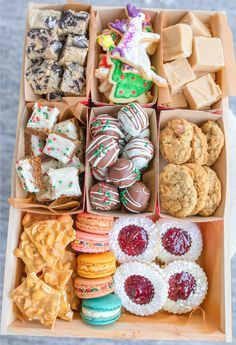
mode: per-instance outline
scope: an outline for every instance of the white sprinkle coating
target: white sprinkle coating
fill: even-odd
[[[168,289],[167,282],[163,273],[161,269],[157,265],[153,264],[149,264],[138,262],[129,262],[125,263],[118,267],[115,273],[114,278],[115,293],[121,298],[122,304],[127,310],[136,315],[145,316],[151,315],[162,309],[166,301]],[[149,303],[140,305],[133,302],[126,293],[124,288],[125,280],[132,275],[139,275],[143,276],[149,280],[152,284],[154,288],[154,297]]]
[[[175,261],[167,265],[163,270],[163,272],[168,282],[171,276],[177,273],[186,272],[191,274],[195,280],[196,284],[194,291],[190,293],[190,295],[187,300],[182,300],[174,301],[168,298],[167,299],[163,309],[171,313],[178,314],[186,313],[192,311],[192,309],[198,307],[202,303],[206,296],[208,288],[208,284],[206,274],[200,266],[194,262],[190,261],[184,261]]]
[[[156,256],[158,249],[158,245],[159,243],[157,229],[154,223],[148,218],[143,217],[139,218],[130,217],[124,218],[120,217],[119,219],[114,222],[112,229],[109,233],[110,247],[116,257],[117,261],[121,263],[132,261],[149,262],[154,260]],[[130,225],[135,225],[144,229],[148,236],[148,243],[146,248],[142,254],[134,256],[130,256],[124,252],[121,248],[119,244],[119,239],[118,241],[120,231],[125,227]]]
[[[194,223],[184,221],[174,220],[160,220],[156,222],[157,231],[158,229],[160,243],[157,258],[164,263],[168,263],[175,260],[187,260],[196,261],[200,255],[202,251],[203,244],[201,231],[198,225]],[[181,229],[185,231],[190,235],[191,239],[191,245],[189,249],[185,254],[181,255],[176,255],[169,252],[165,249],[162,243],[162,238],[165,233],[172,228],[177,228]]]

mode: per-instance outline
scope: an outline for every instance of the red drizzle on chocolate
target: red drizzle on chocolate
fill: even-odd
[[[154,287],[151,281],[147,278],[143,276],[139,275],[130,275],[126,280],[124,284],[124,288],[126,293],[131,300],[135,303],[141,305],[150,303],[154,296]]]

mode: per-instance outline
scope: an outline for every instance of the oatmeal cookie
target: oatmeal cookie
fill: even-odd
[[[184,166],[180,166],[173,164],[168,164],[162,171],[160,175],[159,190],[160,188],[160,197],[161,207],[169,213],[174,216],[181,217],[185,217],[191,214],[195,207],[197,202],[197,192],[194,186],[191,171],[189,174],[189,168]]]
[[[203,208],[199,213],[199,215],[204,216],[212,216],[219,205],[221,200],[221,183],[217,176],[217,175],[212,169],[208,167],[204,167],[204,168],[208,175],[209,184],[209,188],[207,196],[206,201]]]
[[[187,162],[191,155],[192,150],[191,146],[191,142],[193,138],[193,129],[192,124],[184,119],[171,119],[168,123],[160,132],[160,150],[162,155],[165,160],[171,163],[180,164]]]
[[[209,153],[208,159],[206,163],[207,166],[212,166],[216,161],[220,155],[221,152],[224,145],[224,135],[222,130],[216,121],[209,120],[203,124],[201,128],[207,139],[208,149],[208,155]]]
[[[208,153],[207,149],[208,149],[207,139],[205,135],[202,131],[197,125],[193,124],[192,123],[193,129],[193,138],[191,142],[191,144],[192,150],[191,155],[188,161],[190,163],[196,163],[202,165],[206,164],[206,163],[208,159]]]
[[[194,163],[190,163],[185,165],[193,172],[193,183],[195,188],[197,192],[197,202],[191,214],[192,215],[198,214],[199,211],[204,207],[208,193],[209,189],[209,186],[208,175],[205,169],[201,165]]]

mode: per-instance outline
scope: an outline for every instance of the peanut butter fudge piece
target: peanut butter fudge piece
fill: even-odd
[[[89,13],[85,12],[86,11],[74,12],[75,11],[68,9],[70,10],[63,11],[61,15],[61,20],[60,18],[58,32],[60,37],[64,37],[69,34],[80,35],[85,35],[87,31],[90,17]]]
[[[44,59],[56,60],[58,57],[63,47],[61,42],[60,42],[56,33],[50,30],[42,29],[31,29],[27,34],[26,52],[28,57],[32,60],[37,59],[43,58]]]
[[[195,75],[188,61],[184,56],[183,58],[179,58],[171,62],[164,64],[164,69],[165,73],[170,89],[171,95],[175,95],[181,93],[182,87],[189,82],[196,79]]]
[[[50,328],[53,328],[59,311],[60,301],[61,297],[61,293],[55,289],[48,285],[38,278],[35,272],[31,272],[26,278],[22,284],[12,291],[11,290],[10,296],[24,316],[29,320],[39,320],[41,323]]]
[[[88,39],[83,35],[79,36],[76,36],[68,35],[66,40],[62,54],[60,61],[60,64],[62,64],[74,62],[84,66],[85,64],[88,51],[89,43]]]
[[[60,161],[65,164],[67,164],[72,158],[75,154],[77,150],[77,141],[71,139],[65,136],[56,133],[52,133],[47,137],[46,142],[46,144],[43,151],[45,154],[50,156]]]
[[[43,149],[46,143],[46,141],[39,136],[37,135],[30,134],[26,132],[25,133],[25,152],[26,156],[39,156],[43,153]]]
[[[16,170],[23,188],[25,191],[30,192],[39,192],[41,188],[43,190],[44,186],[41,168],[41,159],[38,157],[31,157],[29,158],[25,158],[17,161],[16,164]]]
[[[73,63],[66,64],[65,67],[62,81],[61,86],[61,90],[67,94],[72,95],[85,96],[85,82],[86,84],[85,75],[85,68],[76,63],[72,62]]]
[[[185,24],[177,24],[163,29],[161,33],[162,40],[163,46],[163,58],[164,62],[174,60],[178,58],[185,57],[189,57],[192,53],[192,30],[190,26]]]
[[[57,30],[59,21],[61,16],[61,12],[60,11],[48,10],[32,9],[29,16],[29,25],[30,29],[47,29],[56,31]]]
[[[39,103],[35,103],[33,107],[33,110],[29,120],[28,121],[26,127],[26,133],[34,134],[46,139],[47,135],[51,132],[55,124],[60,113],[59,109],[55,107],[51,107],[40,105]]]
[[[25,74],[27,80],[32,87],[35,94],[45,94],[53,92],[58,90],[62,78],[63,70],[61,66],[56,62],[52,60],[45,60],[42,62],[36,63],[28,68]]]
[[[206,24],[197,17],[198,16],[192,13],[193,12],[189,12],[178,22],[180,23],[189,25],[192,28],[193,36],[199,36],[212,37],[211,32],[207,24]]]
[[[216,102],[222,97],[222,93],[219,86],[217,85],[211,77],[209,73],[208,75],[205,76],[195,80],[189,83],[183,87],[183,92],[192,110],[193,109],[205,109],[210,106]]]
[[[66,168],[54,169],[49,169],[48,173],[50,184],[51,184],[52,196],[54,199],[58,199],[60,197],[78,197],[82,195],[81,189],[80,188],[78,175],[78,171],[79,170],[74,167],[64,167]]]
[[[78,121],[76,118],[72,118],[65,121],[60,122],[55,125],[53,132],[57,133],[62,134],[72,139],[77,140],[79,139],[78,130]]]
[[[178,94],[174,95],[171,97],[171,101],[168,104],[169,107],[185,109],[188,108],[188,103],[186,99],[186,98],[183,93]]]
[[[220,39],[215,37],[210,38],[204,37],[194,37],[193,42],[193,51],[189,61],[194,71],[199,72],[216,72],[223,68],[225,64],[224,59],[224,54],[222,44]]]
[[[199,78],[208,75],[206,74],[210,74],[213,80],[216,81],[216,73],[211,72],[213,73],[205,72],[194,72],[195,75],[198,80]]]

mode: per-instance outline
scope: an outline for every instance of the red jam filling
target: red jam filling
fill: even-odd
[[[135,303],[139,305],[147,304],[148,303],[153,299],[154,295],[154,287],[151,281],[147,278],[143,276],[139,275],[130,275],[126,280],[124,286],[125,291],[129,298]]]
[[[168,298],[176,302],[179,300],[187,300],[192,292],[194,293],[196,285],[196,282],[194,278],[190,273],[186,272],[180,272],[182,273],[177,273],[169,277],[169,285]]]
[[[146,231],[141,227],[134,225],[130,225],[123,227],[119,234],[118,239],[119,245],[122,251],[126,254],[130,256],[134,256],[141,255],[145,250],[148,244],[148,235]]]
[[[179,228],[174,227],[167,230],[160,240],[162,240],[162,244],[166,251],[174,255],[179,256],[184,255],[190,249],[191,245],[191,237],[188,232],[183,230]]]

